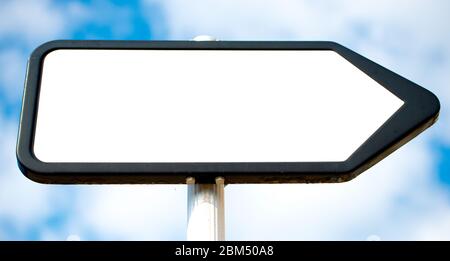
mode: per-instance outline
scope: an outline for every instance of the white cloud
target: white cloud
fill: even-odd
[[[446,241],[450,240],[450,210],[447,208],[442,208],[432,213],[422,220],[422,222],[418,224],[413,224],[418,227],[416,227],[413,236],[412,234],[412,239],[419,240],[446,240]]]
[[[175,185],[109,185],[107,186],[85,186],[80,189],[79,197],[77,200],[77,209],[79,226],[86,230],[93,230],[101,239],[108,240],[114,239],[119,240],[185,240],[185,235],[186,217],[187,213],[186,190],[185,186]]]
[[[366,240],[369,241],[381,241],[381,238],[377,235],[371,235],[369,236],[368,236]]]
[[[31,182],[25,178],[19,170],[17,166],[15,155],[15,145],[16,141],[17,127],[15,123],[0,118],[1,133],[0,138],[0,166],[1,170],[0,177],[0,216],[14,221],[16,228],[21,231],[25,230],[28,226],[42,221],[51,211],[51,206],[50,191],[43,185]]]
[[[11,101],[16,101],[20,100],[20,95],[22,92],[25,77],[26,63],[27,59],[23,52],[19,50],[15,49],[7,49],[0,52],[0,68],[2,68],[0,71],[0,87],[4,89],[3,95],[6,95],[7,99]]]
[[[64,21],[65,18],[61,12],[47,0],[39,1],[34,1],[30,0],[26,1],[3,1],[0,10],[0,32],[0,37],[16,37],[29,43],[33,44],[60,36],[63,32],[66,25]]]
[[[305,40],[328,38],[326,39],[345,38],[353,29],[353,25],[366,25],[375,27],[373,34],[380,35],[390,31],[381,29],[411,29],[411,21],[417,30],[426,28],[431,30],[421,30],[419,34],[437,35],[436,31],[440,32],[446,28],[446,16],[449,5],[447,1],[424,2],[419,0],[413,1],[404,0],[393,3],[387,0],[377,1],[312,1],[278,0],[266,1],[248,0],[244,1],[234,0],[205,1],[201,0],[187,1],[179,0],[157,1],[163,8],[169,27],[170,36],[174,38],[189,39],[198,34],[211,34],[222,39],[274,39],[278,38],[285,39],[289,38]],[[154,5],[156,1],[152,0],[143,0],[144,5]],[[411,14],[422,14],[422,16],[411,16]],[[393,28],[384,28],[389,24]],[[431,15],[434,19],[429,19]],[[436,23],[440,26],[436,28]]]
[[[66,240],[69,241],[79,241],[81,240],[80,236],[79,236],[75,234],[72,234],[68,236]]]

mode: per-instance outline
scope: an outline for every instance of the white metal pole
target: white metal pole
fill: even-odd
[[[224,200],[224,178],[218,176],[215,180],[217,184],[196,184],[194,178],[190,177],[186,181],[188,188],[188,196],[187,200],[188,206],[187,229],[187,240],[192,241],[221,241],[225,240]]]

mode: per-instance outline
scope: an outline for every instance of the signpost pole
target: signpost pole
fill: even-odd
[[[194,177],[188,177],[186,181],[188,188],[187,202],[188,204],[187,231],[187,240],[192,241],[220,241],[225,240],[224,204],[224,177],[217,177],[215,180],[216,184],[197,184]]]

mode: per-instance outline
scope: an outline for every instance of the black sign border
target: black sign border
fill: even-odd
[[[437,121],[440,108],[440,103],[436,96],[431,92],[337,43],[328,41],[125,41],[66,40],[56,40],[40,45],[31,55],[28,62],[16,153],[19,167],[26,177],[40,183],[63,184],[184,184],[187,177],[195,177],[198,182],[212,183],[217,176],[224,177],[227,184],[234,183],[317,183],[344,182],[352,179],[391,153]],[[150,50],[154,49],[167,50],[330,50],[336,52],[403,101],[402,107],[393,115],[365,142],[344,162],[295,162],[181,163],[45,163],[36,158],[33,151],[33,144],[37,114],[42,65],[44,59],[47,54],[58,49],[117,49]]]

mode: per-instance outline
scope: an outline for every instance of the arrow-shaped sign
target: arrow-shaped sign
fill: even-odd
[[[29,58],[17,151],[19,165],[24,174],[35,181],[49,183],[184,183],[189,175],[201,181],[211,181],[222,175],[227,183],[338,182],[350,180],[389,154],[435,122],[439,111],[439,101],[431,92],[342,46],[332,42],[254,42],[130,41],[53,41],[38,47]]]

